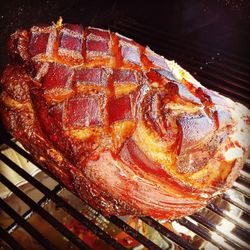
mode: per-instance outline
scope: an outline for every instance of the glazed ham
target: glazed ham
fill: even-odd
[[[93,206],[106,214],[125,215],[148,215],[157,218],[173,219],[193,213],[207,204],[210,199],[230,187],[238,176],[246,158],[249,154],[250,130],[249,126],[250,112],[246,107],[204,87],[179,65],[160,56],[147,47],[142,46],[130,39],[112,32],[95,28],[84,28],[80,25],[64,24],[60,21],[50,26],[34,26],[29,30],[19,30],[11,36],[8,45],[12,58],[12,63],[6,66],[1,79],[1,117],[6,128],[33,156],[36,161],[53,173],[66,187]]]

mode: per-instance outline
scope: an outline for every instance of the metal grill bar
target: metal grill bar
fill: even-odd
[[[15,195],[25,202],[28,205],[38,214],[45,220],[50,224],[63,235],[70,240],[74,244],[82,249],[90,249],[86,244],[86,243],[81,240],[73,233],[51,215],[30,198],[13,184],[5,177],[1,174],[0,175],[0,181],[13,192],[15,193]],[[8,164],[3,158],[2,160],[2,155],[0,155],[0,159],[7,163]]]
[[[10,144],[14,144],[15,145],[18,150],[19,148],[19,151],[22,151],[22,149],[17,146],[17,145],[12,142],[8,143]],[[208,237],[204,237],[204,233],[202,234],[199,232],[199,234],[197,233],[199,235],[200,235],[204,238],[208,240],[210,238]],[[164,235],[169,237],[169,234],[164,233],[166,234],[163,233],[165,232],[158,231]],[[175,237],[177,236],[173,233],[172,232],[174,238]],[[195,232],[198,232],[196,228],[196,231],[194,229],[194,233]],[[215,241],[211,241],[210,239],[210,242],[215,243]],[[215,245],[219,245],[217,242]],[[129,235],[134,236],[136,235],[131,235],[131,234]],[[30,178],[35,179],[33,177]],[[63,203],[62,206],[64,206]],[[24,152],[26,153],[25,150]],[[153,248],[148,248],[151,249]],[[185,244],[186,246],[186,243]]]
[[[61,184],[59,179],[58,181],[50,172],[38,165],[30,154],[16,144],[5,136],[6,137],[2,138],[3,143],[4,143],[9,147],[16,151],[17,153],[21,155],[33,164],[37,166],[39,168],[49,176],[53,179]]]
[[[10,141],[7,143],[11,145],[12,143],[14,147],[15,145],[15,149],[16,149],[20,152],[24,153],[24,151],[27,155],[28,156],[30,157],[30,155],[14,143]],[[125,224],[121,225],[118,225],[120,223],[117,223],[117,221],[113,219],[113,222],[111,218],[110,222],[111,220],[113,223],[119,226],[124,230],[124,225],[126,225],[126,223],[122,222]],[[135,235],[137,234],[132,234],[130,233],[131,236],[135,238],[140,242],[144,240],[143,239],[139,239],[136,237],[139,237]],[[143,241],[144,245],[145,245],[149,247],[149,249],[153,249],[154,248],[150,248],[150,246],[146,244],[149,244],[144,242]],[[64,204],[61,204],[62,207],[64,207]],[[136,231],[135,231],[135,232],[139,233]],[[150,242],[149,239],[148,241]],[[129,231],[128,229],[127,231]],[[160,233],[162,233],[161,231]],[[207,237],[206,239],[208,239]]]
[[[187,50],[191,51],[195,54],[200,54],[206,56],[211,56],[211,54],[215,53],[215,55],[218,51],[218,49],[207,46],[202,45],[197,43],[191,42],[187,39],[186,38],[182,39],[181,40],[178,36],[178,39],[169,33],[161,31],[157,29],[149,28],[149,26],[146,26],[140,23],[133,21],[124,19],[117,21],[116,25],[121,26],[122,26],[129,29],[129,28],[133,27],[136,31],[137,33],[141,33],[142,31],[147,32],[147,35],[153,35],[157,37],[161,37],[162,42],[163,41],[167,41],[171,42],[172,45],[177,45],[181,47],[183,51]],[[243,58],[236,55],[231,54],[220,49],[221,52],[223,57],[223,61],[228,65],[228,64],[232,64],[238,67],[242,67],[249,71],[250,67],[248,66],[250,62],[247,58]]]
[[[212,244],[220,249],[224,249],[225,246],[219,242],[215,240],[211,237],[210,231],[206,228],[201,228],[197,226],[185,218],[183,218],[178,220],[177,219],[178,223],[179,223],[192,231],[204,239],[212,243]]]
[[[191,218],[196,221],[202,225],[215,232],[223,238],[235,249],[244,249],[245,246],[241,246],[239,243],[234,240],[228,235],[227,235],[222,232],[218,230],[217,231],[216,225],[213,224],[208,220],[201,214],[200,213],[196,213],[192,215],[190,215],[190,219]]]
[[[0,159],[4,162],[25,179],[54,202],[60,207],[61,207],[67,212],[89,229],[95,234],[102,239],[108,243],[116,249],[120,250],[121,249],[125,249],[121,244],[116,241],[109,235],[102,230],[92,222],[71,206],[67,203],[60,197],[52,194],[50,189],[49,189],[26,172],[22,169],[20,168],[13,162],[8,158],[1,153],[0,154]]]
[[[218,91],[222,92],[227,95],[234,99],[241,100],[241,102],[246,102],[248,99],[248,97],[244,91],[238,92],[237,91],[233,85],[230,84],[232,83],[224,79],[224,81],[216,80],[212,80],[207,77],[202,76],[199,71],[199,74],[196,78],[201,82],[208,87],[210,87]],[[183,63],[182,66],[186,68],[195,72],[197,69],[192,66]],[[237,98],[235,95],[237,92]]]
[[[245,185],[247,185],[249,189],[250,181],[250,174],[246,173],[248,172],[242,171],[241,170],[241,175],[238,177],[237,182],[240,182],[238,181],[245,183]]]
[[[10,234],[4,229],[0,226],[0,236],[1,234],[4,239],[6,243],[14,249],[17,250],[24,250],[24,249]]]
[[[247,193],[249,197],[250,195],[250,190],[249,192],[250,184],[249,186],[250,181],[245,175],[245,178],[242,174],[242,176],[240,176],[237,178],[236,183],[240,185],[245,187],[248,192]]]
[[[186,241],[182,238],[171,231],[152,218],[148,217],[140,217],[140,219],[146,223],[150,226],[151,226],[161,233],[161,234],[165,236],[177,244],[185,249],[190,250],[197,250],[197,248]]]
[[[249,78],[244,79],[241,83],[243,85],[235,84],[235,81],[239,82],[239,78],[228,79],[228,70],[225,69],[224,78],[221,78],[221,74],[217,74],[218,70],[215,68],[219,65],[220,70],[223,70],[223,63],[221,66],[219,61],[213,61],[216,63],[216,67],[213,67],[205,63],[210,59],[205,57],[194,55],[196,54],[190,54],[187,50],[183,55],[183,49],[176,44],[170,45],[168,40],[160,39],[160,40],[155,37],[154,33],[150,34],[146,34],[144,29],[138,31],[133,25],[127,25],[123,29],[123,24],[118,26],[111,26],[115,29],[130,36],[132,36],[143,41],[150,42],[161,53],[180,60],[182,66],[186,68],[195,72],[199,72],[197,78],[207,85],[215,89],[220,91],[227,94],[232,98],[240,100],[249,105],[248,100],[249,93],[250,95],[249,88],[245,89],[248,82],[249,82]],[[205,73],[201,70],[201,65],[209,70]],[[218,82],[224,82],[223,86],[218,86]],[[235,75],[234,68],[233,67],[231,70]],[[230,85],[230,88],[225,89],[227,85]],[[213,74],[208,73],[210,70]],[[241,80],[243,77],[241,74]],[[239,96],[242,98],[237,97],[235,96]],[[145,32],[145,37],[143,35]]]
[[[249,206],[245,203],[240,201],[236,201],[232,200],[228,194],[224,193],[222,196],[223,199],[230,203],[239,208],[249,215],[250,215],[250,211]],[[247,199],[248,198],[244,199],[247,200]]]
[[[236,60],[238,58],[225,52],[221,53],[217,56],[217,50],[206,48],[198,47],[192,43],[179,41],[164,32],[164,38],[159,39],[160,32],[149,29],[143,25],[131,23],[123,20],[113,26],[116,30],[121,31],[124,35],[129,34],[146,42],[149,41],[159,52],[179,60],[183,66],[190,70],[199,74],[198,79],[208,86],[220,91],[233,98],[248,104],[249,94],[249,81],[250,75],[247,71],[250,67]],[[26,220],[35,212],[42,216],[45,220],[51,224],[64,235],[66,234],[73,243],[82,249],[90,249],[87,245],[76,236],[74,235],[53,217],[49,214],[41,207],[49,200],[53,201],[55,204],[81,223],[101,239],[112,246],[116,249],[126,249],[122,245],[115,240],[107,233],[100,228],[60,197],[57,193],[62,189],[62,185],[57,185],[52,191],[48,188],[31,176],[8,158],[0,153],[0,159],[41,192],[46,195],[36,203],[20,190],[13,185],[7,178],[0,173],[0,181],[8,187],[31,208],[21,216],[12,209],[2,200],[0,200],[0,205],[15,221],[5,230],[0,227],[0,233],[5,241],[16,249],[22,249],[20,245],[8,233],[13,232],[18,225],[22,226],[28,233],[34,229]],[[243,211],[240,220],[227,214],[227,210],[222,209],[215,204],[209,204],[206,209],[217,217],[232,223],[235,225],[233,232],[236,236],[232,238],[219,230],[214,223],[210,221],[199,212],[189,217],[175,221],[220,249],[249,249],[247,244],[248,240],[249,227],[243,223],[244,219],[249,220],[250,210],[248,206],[250,198],[249,195],[249,166],[247,165],[247,170],[237,181],[233,188],[233,192],[238,192],[243,198],[245,202],[238,200],[234,200],[227,194],[222,195],[223,201]],[[157,245],[119,218],[115,216],[108,217],[96,211],[96,215],[104,217],[139,242],[149,249],[160,249]],[[178,245],[185,249],[198,249],[186,240],[150,217],[140,217],[141,220]],[[6,137],[4,140],[6,144],[18,153],[40,168],[52,178],[59,182],[47,171],[41,167],[33,160],[32,156]],[[212,237],[212,233],[217,233],[224,241],[223,243]],[[39,232],[35,231],[35,236],[31,235],[39,242],[44,238],[38,237]],[[205,66],[208,71],[202,71],[201,66]],[[212,64],[206,63],[210,60],[214,60]],[[12,215],[13,210],[16,213],[14,217]],[[222,72],[226,78],[221,77]],[[48,248],[47,242],[43,241]],[[53,243],[49,242],[53,248]],[[214,55],[214,59],[210,58]]]
[[[248,85],[249,83],[246,79],[242,79],[241,77],[236,76],[229,72],[227,72],[226,78],[221,76],[221,69],[216,68],[212,67],[205,63],[205,64],[207,71],[204,73],[203,71],[199,71],[199,75],[207,78],[211,80],[219,80],[227,83],[240,89],[241,90],[246,90],[248,93],[249,91]]]
[[[204,50],[197,53],[190,53],[195,45],[189,46],[183,50],[183,44],[172,43],[168,38],[164,38],[158,39],[154,32],[149,33],[144,29],[139,30],[134,25],[128,25],[120,24],[116,26],[111,26],[116,29],[117,29],[123,33],[126,33],[143,41],[149,41],[156,48],[160,51],[164,52],[168,55],[169,54],[175,58],[180,58],[181,62],[186,61],[189,63],[192,63],[192,65],[197,65],[197,63],[205,65],[209,70],[207,73],[212,71],[219,72],[217,68],[213,67],[212,68],[212,64],[206,64],[207,60],[219,66],[220,70],[225,70],[225,72],[229,73],[231,77],[236,80],[242,79],[244,84],[248,83],[247,79],[250,75],[242,71],[235,72],[238,68],[227,66],[229,65],[224,62],[225,58],[223,58],[223,63],[216,59],[216,54],[213,60],[211,60],[211,54],[207,55],[202,55]],[[240,78],[235,78],[238,73],[240,74]],[[240,65],[240,68],[245,67],[244,63],[243,65]],[[172,53],[174,51],[177,53]],[[182,52],[185,51],[185,53]],[[201,70],[199,73],[200,74]]]
[[[220,216],[225,218],[229,221],[231,222],[245,232],[246,234],[250,233],[250,228],[248,223],[248,225],[240,223],[242,222],[237,218],[233,218],[232,215],[228,215],[220,208],[213,203],[211,203],[207,205],[208,210],[209,209]]]
[[[154,243],[150,243],[151,242],[142,235],[141,235],[135,230],[134,230],[131,228],[130,230],[127,230],[127,233],[131,236],[135,238],[138,242],[140,242],[147,247],[151,249],[153,249],[152,247],[157,247]],[[6,144],[13,147],[16,151],[20,153],[25,154],[25,157],[29,159],[35,163],[32,159],[32,157],[26,152],[14,143],[10,141],[6,141]],[[114,219],[110,219],[111,222],[124,230],[125,227],[125,229],[127,228],[126,226],[127,224],[122,221],[118,222],[118,220],[113,218]],[[227,217],[224,215],[223,213],[223,217]],[[132,232],[131,233],[131,229],[134,231]],[[152,244],[153,244],[155,245],[153,246]],[[79,217],[74,217],[77,218]],[[108,219],[107,217],[106,219]],[[139,235],[139,238],[138,236]]]
[[[9,215],[23,228],[31,235],[43,246],[50,249],[54,250],[58,249],[54,246],[54,244],[49,241],[38,231],[29,223],[23,218],[13,209],[6,203],[0,198],[0,207]]]
[[[177,49],[177,47],[166,50],[166,45],[160,44],[160,40],[156,42],[151,42],[151,44],[158,48],[158,52],[169,57],[176,58],[174,59],[182,63],[180,64],[189,71],[198,72],[196,76],[196,78],[208,87],[220,92],[232,98],[233,99],[241,102],[248,106],[249,106],[248,99],[248,95],[246,95],[246,90],[239,89],[239,88],[233,85],[230,85],[230,87],[226,87],[229,86],[227,85],[232,83],[233,82],[224,79],[223,83],[221,80],[215,78],[214,80],[209,79],[208,77],[204,78],[205,77],[200,74],[202,68],[201,65],[205,65],[206,60],[205,58],[203,62],[200,62],[199,66],[195,67],[190,65],[194,65],[194,61],[191,59],[191,55],[187,56],[185,53],[185,57],[181,56],[183,55],[183,51]],[[134,37],[134,33],[130,32],[126,29],[126,34],[133,35]],[[125,31],[116,27],[116,30],[121,31],[123,34]],[[140,35],[142,40],[143,39],[142,35]],[[139,34],[135,36],[138,38]],[[226,77],[226,72],[225,75]]]
[[[44,196],[37,202],[38,205],[42,207],[43,206],[48,202],[51,200],[48,197]],[[8,233],[12,233],[18,226],[19,225],[15,222],[14,222],[6,228],[6,230]],[[34,212],[33,208],[31,208],[27,210],[22,216],[26,221]],[[61,190],[62,189],[61,185],[58,184],[51,192],[55,194]]]
[[[107,217],[103,215],[107,220],[109,220],[115,225],[119,227],[139,242],[150,249],[159,249],[159,247],[151,241],[128,225],[117,217],[113,216],[111,218],[107,218]],[[63,209],[67,207],[67,212],[71,215],[78,220],[80,220],[80,216],[83,215],[79,213],[78,215],[70,213],[72,208],[70,205],[68,208],[68,204],[63,201],[60,197],[56,196],[56,200],[53,200],[54,196],[50,196],[50,191],[43,192],[45,191],[39,189],[36,185],[31,182],[29,183],[31,183],[48,197],[51,199],[57,204],[61,204],[59,205],[63,207]],[[11,147],[17,152],[24,156],[37,166],[43,170],[43,168],[38,165],[33,159],[30,154],[29,154],[13,142],[5,139],[6,140],[4,140],[7,145]],[[24,177],[27,181],[27,178],[23,176],[21,177]],[[56,179],[52,175],[52,178]],[[75,212],[77,212],[78,213],[79,212],[75,210]],[[31,179],[33,179],[32,176]]]
[[[108,218],[103,215],[107,220],[109,220],[115,225],[119,227],[124,231],[134,238],[139,242],[150,249],[160,249],[158,246],[134,229],[128,225],[116,216],[112,216],[111,218]],[[5,140],[5,143],[10,146],[17,152],[23,155],[33,163],[42,169],[32,158],[30,154],[29,154],[14,143],[11,141]],[[74,218],[79,218],[78,216]],[[64,207],[64,206],[65,205],[61,206]]]
[[[239,183],[235,182],[234,183],[232,189],[234,189],[241,193],[248,198],[250,198],[250,196],[249,189],[243,185]]]
[[[197,44],[192,44],[186,47],[186,41],[180,42],[176,42],[166,37],[161,37],[160,41],[154,31],[147,31],[147,29],[140,29],[135,26],[130,24],[118,23],[115,27],[124,32],[130,33],[137,37],[142,41],[149,41],[150,44],[155,44],[157,41],[157,46],[162,45],[161,47],[166,48],[170,48],[174,50],[178,48],[182,51],[181,55],[183,54],[183,50],[185,55],[192,59],[194,59],[193,62],[198,61],[203,61],[203,63],[212,58],[218,65],[222,69],[228,72],[228,71],[234,74],[239,73],[243,76],[248,74],[238,70],[240,68],[245,71],[249,72],[249,68],[244,64],[242,64],[237,61],[228,59],[224,56],[221,62],[215,59],[219,56],[215,52],[213,57],[210,53],[206,53],[207,48],[204,48],[198,51],[194,50],[195,47],[197,47]],[[144,33],[144,37],[140,36]],[[236,66],[238,69],[235,70]],[[167,51],[170,52],[172,51]]]
[[[151,241],[149,240],[144,236],[127,224],[117,217],[115,216],[111,216],[109,219],[111,222],[117,226],[119,226],[124,231],[134,238],[139,242],[143,244],[146,247],[153,250],[160,250],[161,248],[159,247]]]

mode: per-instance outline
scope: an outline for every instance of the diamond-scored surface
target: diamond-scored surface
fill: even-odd
[[[52,91],[56,92],[57,91],[60,89],[65,90],[70,90],[72,86],[72,80],[73,70],[65,65],[55,63],[51,63],[48,68],[47,74],[44,76],[43,83],[43,87],[45,91],[45,92]]]
[[[81,38],[75,37],[63,32],[61,35],[61,38],[60,45],[59,49],[65,49],[75,51],[81,52],[82,43]]]
[[[81,69],[76,69],[75,74],[76,79],[76,83],[80,85],[90,85],[103,86],[107,86],[107,83],[108,79],[107,74],[104,68],[79,68]]]
[[[108,54],[109,52],[109,42],[105,41],[88,40],[87,41],[87,47],[88,51],[93,51],[100,52]]]
[[[86,54],[89,58],[102,56],[106,57],[107,56],[111,56],[112,52],[111,51],[111,43],[110,32],[99,29],[89,28],[86,31]]]
[[[44,57],[52,57],[53,55],[53,51],[57,37],[56,27],[52,26],[46,27],[41,27],[35,26],[31,28],[29,42],[28,46],[28,50],[30,55],[34,60],[35,57],[37,61]]]
[[[125,69],[114,69],[113,72],[113,79],[114,83],[134,83],[134,84],[138,83],[138,80],[136,76],[137,75],[137,71],[133,70]]]
[[[158,218],[177,218],[194,212],[216,193],[229,186],[236,177],[242,164],[241,160],[244,156],[244,149],[249,147],[243,120],[239,120],[245,113],[247,118],[250,111],[206,89],[187,72],[174,62],[166,60],[130,39],[103,30],[88,28],[82,30],[80,26],[63,25],[60,21],[49,27],[33,27],[27,38],[30,42],[28,50],[35,50],[27,56],[22,57],[32,68],[32,73],[26,71],[26,67],[14,65],[7,66],[1,99],[5,109],[4,118],[9,129],[38,160],[54,173],[72,190],[95,207],[102,210],[107,214],[128,215],[148,215]],[[24,102],[17,98],[18,92],[16,86],[26,87],[27,91]],[[233,116],[222,113],[222,109],[228,110]],[[187,141],[193,141],[194,147],[188,145]],[[82,37],[82,46],[77,44]],[[18,75],[18,67],[23,69]],[[36,38],[38,47],[34,48]],[[50,34],[47,38],[41,34]],[[32,38],[33,33],[39,36]],[[12,67],[13,72],[7,71]]]
[[[100,107],[99,96],[97,95],[78,95],[68,100],[66,107],[64,121],[66,126],[64,127],[69,128],[81,128],[95,126],[100,126],[102,123],[102,121],[100,113],[101,112]]]
[[[79,60],[83,59],[82,53],[83,41],[83,30],[81,26],[77,25],[75,25],[65,24],[60,33],[59,44],[58,52],[59,56],[63,56]]]
[[[121,43],[121,51],[122,57],[124,62],[127,62],[138,65],[139,65],[140,67],[141,63],[140,57],[139,50],[136,46],[125,43]]]
[[[129,95],[124,95],[124,96],[117,98],[113,98],[109,101],[108,105],[108,109],[109,120],[110,124],[111,124],[117,121],[125,120],[129,120],[133,119],[132,112],[131,104],[131,100]]]
[[[47,46],[49,37],[49,33],[44,33],[32,32],[31,35],[29,46],[29,52],[32,57],[33,57],[39,54],[46,54]]]

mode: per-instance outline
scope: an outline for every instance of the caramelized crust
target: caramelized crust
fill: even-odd
[[[178,218],[194,212],[205,205],[213,196],[227,189],[237,177],[245,159],[249,154],[250,130],[249,126],[250,114],[247,108],[205,88],[188,73],[173,61],[169,61],[130,39],[109,31],[93,28],[84,28],[80,25],[64,24],[60,22],[47,27],[33,26],[29,31],[19,30],[10,37],[9,46],[14,62],[6,67],[1,78],[2,90],[0,102],[2,119],[9,132],[29,150],[37,161],[52,172],[67,187],[83,199],[87,200],[90,204],[108,214],[125,215],[148,215],[157,218]]]

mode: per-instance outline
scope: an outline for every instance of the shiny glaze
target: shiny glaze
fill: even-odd
[[[15,63],[6,67],[2,79],[3,92],[1,96],[1,115],[6,126],[13,135],[33,154],[37,161],[53,172],[67,187],[94,206],[109,214],[125,214],[148,215],[160,218],[176,218],[192,213],[201,207],[216,193],[231,185],[239,172],[233,169],[239,169],[243,161],[243,156],[229,161],[225,161],[224,154],[229,147],[241,147],[246,153],[249,148],[233,141],[229,134],[236,133],[233,128],[238,122],[233,118],[234,104],[218,94],[203,87],[183,69],[130,39],[109,31],[93,28],[84,28],[79,25],[64,24],[60,22],[48,27],[33,26],[29,31],[18,31],[11,36],[9,46]]]

